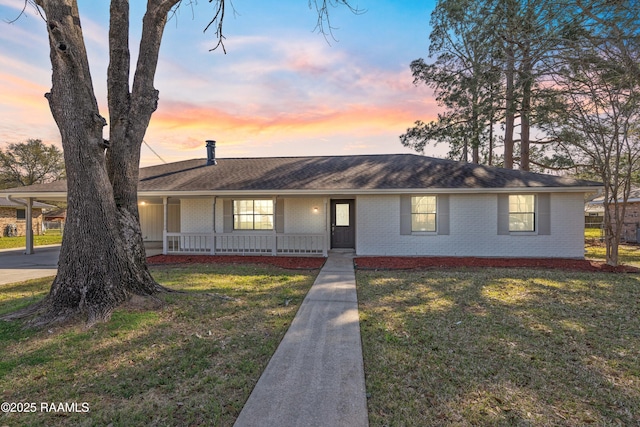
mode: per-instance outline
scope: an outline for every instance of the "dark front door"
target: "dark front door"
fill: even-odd
[[[355,248],[355,204],[354,200],[331,200],[331,248]]]

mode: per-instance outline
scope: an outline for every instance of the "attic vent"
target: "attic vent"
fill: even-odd
[[[212,140],[207,140],[206,142],[207,154],[207,165],[215,165],[217,164],[215,156],[215,151],[216,141]]]

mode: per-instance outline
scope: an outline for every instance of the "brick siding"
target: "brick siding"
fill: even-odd
[[[584,258],[584,224],[583,219],[584,205],[582,193],[551,194],[551,235],[524,234],[498,235],[497,225],[498,205],[496,194],[450,195],[450,235],[426,234],[400,235],[400,196],[358,196],[356,202],[357,217],[356,248],[357,255],[402,255],[508,257],[551,257]]]
[[[632,202],[627,204],[623,221],[622,241],[629,242],[637,242],[637,238],[636,231],[640,225],[640,202]],[[613,207],[609,207],[612,214],[613,214]]]
[[[6,226],[10,224],[15,224],[17,227],[18,236],[26,236],[26,220],[17,220],[17,209],[12,207],[0,207],[0,236],[4,237],[5,235]],[[33,227],[34,236],[42,234],[42,219],[43,221],[42,209],[36,209],[32,209]]]

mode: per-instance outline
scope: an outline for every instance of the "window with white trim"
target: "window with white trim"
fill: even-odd
[[[413,196],[411,199],[411,232],[435,232],[437,223],[436,218],[437,204],[437,200],[436,196]]]
[[[535,232],[535,195],[509,195],[509,232]]]
[[[233,200],[233,226],[234,230],[273,230],[274,224],[274,207],[273,200]]]

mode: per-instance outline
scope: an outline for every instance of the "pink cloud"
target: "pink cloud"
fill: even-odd
[[[249,140],[271,140],[312,137],[317,138],[330,137],[337,134],[351,134],[360,137],[390,132],[400,134],[417,119],[429,120],[434,117],[425,117],[425,113],[400,105],[382,105],[346,104],[333,108],[327,105],[307,110],[282,112],[271,115],[247,114],[184,103],[171,103],[164,105],[155,113],[148,133],[164,145],[188,150],[200,147],[207,138],[215,138],[230,144],[241,144]]]

